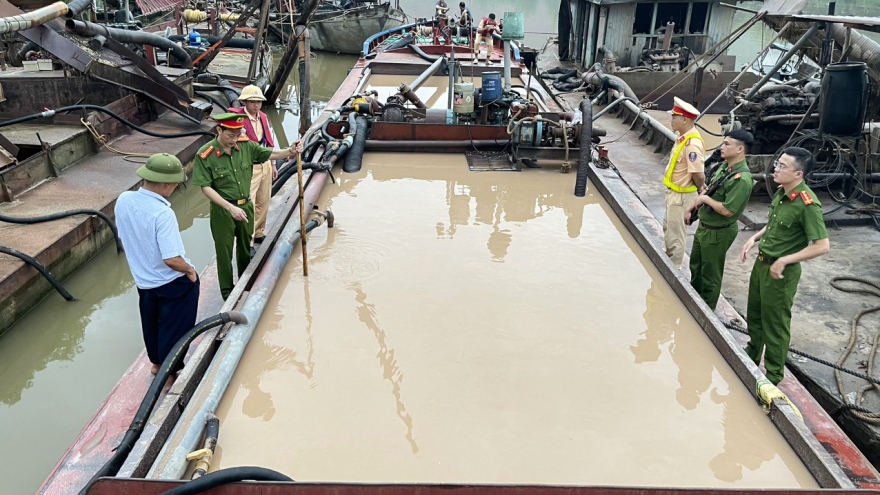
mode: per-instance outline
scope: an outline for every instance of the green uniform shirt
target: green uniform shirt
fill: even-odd
[[[778,258],[795,253],[808,246],[810,241],[827,238],[827,234],[822,214],[821,204],[815,197],[815,193],[803,182],[786,195],[780,186],[773,199],[765,232],[760,240],[759,250],[768,256]]]
[[[259,145],[249,140],[245,141],[238,141],[234,146],[231,155],[224,152],[216,138],[200,148],[194,160],[193,179],[193,186],[210,186],[215,190],[225,199],[234,201],[248,198],[254,163],[262,163],[268,160],[273,150]]]
[[[735,214],[731,217],[725,217],[710,207],[701,207],[698,214],[701,225],[713,227],[725,227],[737,222],[743,213],[746,207],[753,188],[753,180],[746,161],[744,160],[733,165],[732,171],[727,166],[719,167],[708,184],[713,184],[721,179],[729,173],[733,171],[733,175],[728,176],[713,195],[712,199],[720,202],[728,210]]]

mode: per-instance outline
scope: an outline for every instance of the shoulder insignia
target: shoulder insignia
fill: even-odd
[[[688,158],[690,162],[694,162],[698,159],[698,155],[697,153],[692,151],[688,153]]]
[[[221,149],[217,149],[216,151],[216,155],[218,158],[222,156],[222,152]]]
[[[788,196],[790,200],[790,201],[794,201],[798,194],[796,191],[792,191]]]
[[[199,154],[200,158],[205,159],[209,156],[214,149],[213,146],[208,146],[203,152]]]
[[[246,134],[242,134],[238,139],[239,142],[248,141],[249,139]]]
[[[800,194],[803,201],[805,205],[810,205],[814,202],[812,198],[806,191],[802,191]]]
[[[741,171],[740,173],[735,174],[733,178],[736,180],[737,180],[741,179],[742,175]]]

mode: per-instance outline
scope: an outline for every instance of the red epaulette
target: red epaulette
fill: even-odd
[[[738,173],[732,177],[736,180],[740,179],[742,177],[742,173]]]
[[[814,202],[811,196],[805,191],[801,191],[800,195],[805,205],[810,205]]]
[[[798,194],[797,191],[792,191],[788,196],[790,200],[790,201],[794,201]],[[781,185],[780,187],[782,187]]]
[[[213,146],[208,146],[203,152],[199,154],[200,158],[205,159],[210,155],[213,150]]]

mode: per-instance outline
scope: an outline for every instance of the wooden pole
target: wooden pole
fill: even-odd
[[[308,278],[307,247],[305,221],[304,198],[303,173],[302,164],[302,153],[297,153],[297,170],[299,193],[299,201],[301,232],[300,238],[301,240],[302,259],[303,269],[303,276]]]

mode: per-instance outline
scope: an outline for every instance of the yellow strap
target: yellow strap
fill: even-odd
[[[703,142],[703,140],[699,134],[694,131],[691,131],[682,136],[682,141],[676,147],[672,155],[671,160],[664,178],[664,185],[676,192],[683,193],[696,192],[698,188],[694,185],[687,187],[681,187],[672,182],[672,177],[679,157],[682,151],[690,139],[697,139]]]
[[[760,401],[764,403],[766,409],[769,409],[774,399],[783,399],[789,404],[797,415],[802,419],[802,415],[798,409],[787,396],[767,379],[761,379],[756,382],[756,394]]]

